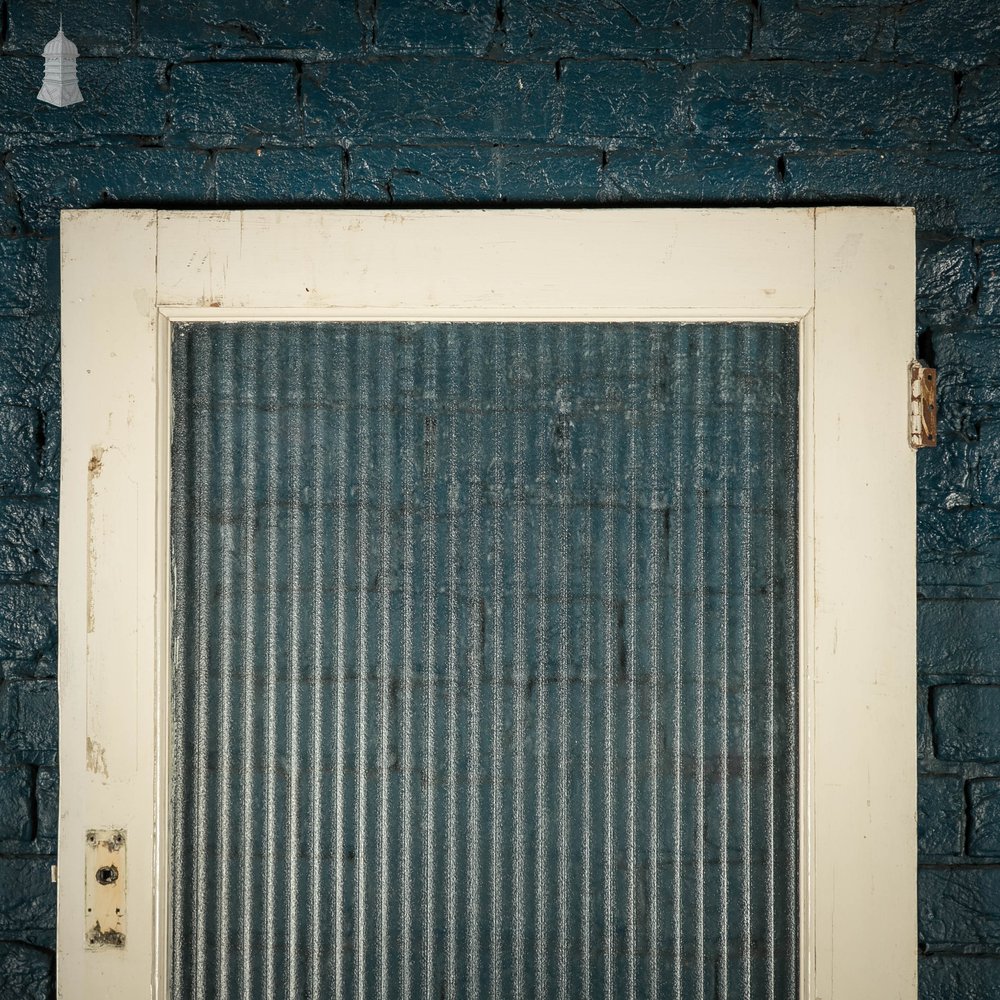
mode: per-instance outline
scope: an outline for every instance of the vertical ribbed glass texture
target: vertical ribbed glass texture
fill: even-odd
[[[172,782],[172,997],[191,998],[636,998],[793,1000],[797,976],[797,330],[791,326],[651,324],[240,324],[185,324],[174,327]]]

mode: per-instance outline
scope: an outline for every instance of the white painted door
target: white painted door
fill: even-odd
[[[258,475],[262,490],[283,488],[288,478],[266,455],[317,447],[316,429],[264,416],[258,472],[250,444],[195,414],[213,377],[205,366],[221,358],[218,379],[236,369],[240,351],[258,334],[263,345],[246,369],[286,385],[304,413],[305,398],[296,387],[314,380],[323,352],[309,350],[309,337],[348,341],[345,329],[395,338],[401,346],[350,364],[364,390],[406,389],[407,343],[438,343],[424,331],[446,329],[444,384],[459,372],[464,343],[480,343],[479,374],[509,372],[560,385],[560,364],[606,382],[624,350],[622,428],[616,438],[612,420],[589,449],[608,456],[610,477],[621,481],[621,530],[596,521],[595,537],[611,539],[594,572],[606,574],[598,605],[610,609],[604,646],[610,649],[617,625],[614,561],[634,597],[641,567],[662,557],[648,513],[679,519],[704,553],[708,514],[685,514],[681,498],[685,470],[697,484],[708,482],[713,432],[669,430],[673,416],[664,416],[662,468],[657,433],[636,431],[643,400],[658,399],[655,388],[639,392],[639,369],[656,372],[657,355],[694,358],[689,369],[673,369],[671,399],[695,384],[689,412],[704,412],[715,402],[699,394],[718,374],[700,343],[787,329],[794,406],[794,964],[801,998],[915,997],[914,464],[908,445],[908,364],[912,358],[913,213],[894,209],[500,211],[406,212],[65,212],[62,231],[64,427],[60,567],[61,808],[59,869],[59,992],[66,997],[272,996],[291,982],[296,991],[394,995],[712,995],[780,994],[773,960],[751,972],[749,930],[731,964],[714,955],[707,929],[715,886],[696,850],[693,911],[679,888],[690,872],[643,880],[640,847],[655,843],[648,865],[656,869],[660,850],[679,840],[707,838],[716,815],[710,800],[683,793],[662,813],[640,804],[635,729],[653,726],[654,746],[688,732],[683,672],[705,658],[677,646],[675,693],[666,678],[643,687],[633,666],[643,658],[660,663],[657,605],[620,611],[622,690],[621,712],[609,705],[595,751],[608,765],[575,774],[591,756],[569,753],[571,689],[559,665],[571,659],[571,625],[553,649],[551,760],[535,745],[530,760],[538,774],[551,763],[552,910],[523,870],[517,845],[548,841],[527,819],[529,799],[544,827],[549,779],[531,777],[538,794],[512,793],[509,908],[500,813],[483,806],[481,872],[493,872],[493,897],[484,888],[480,953],[459,914],[470,903],[454,872],[469,829],[456,792],[458,738],[449,719],[477,733],[495,717],[447,692],[458,690],[444,646],[440,875],[403,881],[400,900],[408,901],[413,937],[389,922],[397,865],[373,826],[370,860],[357,862],[347,891],[355,908],[346,942],[343,900],[335,900],[327,923],[295,851],[286,865],[274,841],[247,828],[248,846],[260,846],[265,886],[282,874],[281,892],[263,890],[252,934],[240,943],[213,909],[228,891],[199,837],[214,829],[208,774],[214,728],[230,732],[234,672],[223,669],[221,696],[197,661],[211,647],[185,628],[208,594],[212,560],[197,560],[206,538],[187,526],[206,523],[207,483],[218,460],[235,480]],[[592,967],[570,948],[568,860],[572,834],[564,786],[607,789],[620,765],[627,793],[619,820],[609,810],[604,854],[595,860],[624,874],[621,888],[609,883],[593,924],[574,922],[595,950],[617,955]],[[511,490],[526,497],[549,482],[542,466],[518,480],[517,446],[533,462],[526,415],[505,425],[458,417],[462,396],[485,391],[478,376],[443,387],[425,442],[475,454],[488,436],[500,453],[511,446]],[[369,709],[350,704],[364,726],[370,710],[384,742],[374,748],[372,781],[354,779],[356,852],[364,854],[369,820],[389,809],[388,717],[377,681]],[[528,506],[512,507],[510,624],[516,629],[530,602],[516,581],[536,577],[547,548],[566,544],[570,537],[529,528]],[[357,489],[406,485],[406,419],[354,424],[358,460],[367,469],[365,443],[389,478],[373,472]],[[416,573],[417,586],[445,594],[440,632],[456,641],[469,630],[447,598],[459,592],[445,570]],[[457,456],[441,486],[444,509],[472,481],[495,476],[495,496],[504,492],[503,462],[473,464],[460,476]],[[266,656],[260,698],[251,702],[265,729],[284,740],[284,706]],[[390,515],[374,500],[357,536],[373,538],[372,566],[391,567]],[[377,587],[355,602],[353,617],[383,637],[389,650],[391,602]],[[508,706],[513,722],[512,774],[525,773],[528,714],[540,712],[537,700],[515,696]],[[552,393],[553,412],[566,412],[566,427],[612,408],[608,397]],[[497,521],[496,545],[481,542],[477,586],[488,569],[503,592],[504,527]],[[703,683],[692,701],[704,786],[706,734],[717,720]],[[746,470],[756,466],[754,435],[765,432],[750,419],[721,425],[726,442],[742,442]],[[257,923],[292,955],[254,969]],[[686,615],[705,617],[706,587],[694,604],[683,604],[684,581],[678,576],[673,615],[685,630]],[[651,750],[652,773],[683,771],[681,752]],[[261,578],[280,586],[277,522],[266,521],[274,565]],[[445,551],[468,529],[463,516],[442,520]],[[552,579],[553,615],[569,607],[566,574]],[[501,738],[472,752],[483,766],[505,758]],[[441,942],[411,911],[440,907]],[[754,379],[748,358],[733,363],[732,386]],[[312,923],[274,928],[303,902]],[[277,786],[265,782],[264,817],[277,815]],[[774,946],[775,854],[767,878]],[[408,390],[428,399],[428,368]],[[671,935],[670,924],[694,920],[702,930]],[[516,391],[503,412],[528,413]],[[381,658],[381,681],[389,685],[391,652]],[[437,621],[432,600],[418,632]],[[538,368],[532,358],[552,353],[551,368]],[[580,476],[603,468],[580,458]],[[551,932],[552,976],[543,975]],[[698,822],[688,830],[684,794]],[[564,466],[552,466],[553,498]],[[507,621],[498,610],[494,623],[499,636]],[[436,856],[413,855],[413,866]]]

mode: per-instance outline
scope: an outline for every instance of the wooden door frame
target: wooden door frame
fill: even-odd
[[[824,208],[820,209],[347,210],[191,212],[140,210],[63,211],[61,228],[63,417],[59,585],[60,803],[57,947],[59,997],[93,1000],[167,996],[170,583],[168,534],[170,426],[169,333],[171,321],[291,320],[742,321],[796,323],[800,331],[800,1000],[912,1000],[916,997],[915,462],[908,444],[908,375],[914,336],[914,214],[910,208]],[[85,837],[92,828],[128,832],[125,947],[90,950],[85,941]]]

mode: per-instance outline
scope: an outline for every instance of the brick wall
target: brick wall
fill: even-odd
[[[924,1000],[1000,997],[1000,387],[1000,8],[994,0],[548,0],[303,0],[296,4],[225,1],[3,0],[0,4],[0,999],[31,1000],[52,995],[55,894],[47,878],[55,847],[57,796],[54,638],[59,423],[57,221],[61,207],[395,204],[788,205],[847,203],[917,205],[919,233],[918,331],[921,354],[940,368],[941,445],[920,456],[920,906],[921,994]],[[81,53],[79,75],[86,103],[63,111],[36,103],[43,49],[61,14]]]

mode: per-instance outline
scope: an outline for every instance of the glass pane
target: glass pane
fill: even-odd
[[[788,998],[797,993],[797,329],[791,326],[659,324],[247,324],[175,325],[172,530],[175,573],[172,831],[173,997],[553,997]]]

